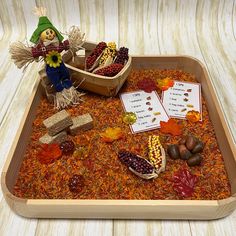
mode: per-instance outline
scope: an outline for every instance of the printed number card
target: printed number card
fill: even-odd
[[[163,91],[162,95],[162,99],[163,105],[165,108],[169,116],[175,118],[185,119],[188,111],[193,110],[198,111],[201,115],[202,118],[201,92],[201,88],[200,84],[196,83],[182,82],[178,81],[174,81],[174,86],[165,91]]]
[[[142,132],[155,129],[160,127],[160,121],[168,121],[169,119],[168,115],[159,98],[158,94],[154,91],[150,93],[147,93],[143,91],[135,91],[137,92],[124,93],[120,95],[121,100],[124,108],[126,112],[133,112],[135,113],[137,117],[137,121],[132,125],[130,125],[133,134],[134,133]]]

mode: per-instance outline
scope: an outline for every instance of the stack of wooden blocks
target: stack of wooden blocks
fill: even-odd
[[[39,139],[40,142],[49,144],[52,143],[60,143],[68,139],[68,134],[72,135],[76,135],[82,132],[93,128],[93,120],[90,114],[89,113],[79,116],[75,117],[71,117],[69,113],[65,110],[63,110],[59,112],[50,117],[43,121],[43,123],[47,129],[47,133]]]

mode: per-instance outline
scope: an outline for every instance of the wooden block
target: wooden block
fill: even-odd
[[[67,139],[67,135],[66,131],[63,131],[53,136],[51,136],[47,133],[38,140],[42,143],[50,144],[53,143],[60,143],[66,140]]]
[[[43,83],[46,85],[51,85],[52,84],[48,77],[47,76],[46,72],[44,69],[39,72],[39,73]]]
[[[69,114],[64,110],[63,110],[59,112],[50,117],[43,121],[43,123],[48,130],[48,134],[51,136],[53,136],[60,132],[61,131],[67,128],[73,124],[72,120]]]
[[[89,129],[93,128],[93,120],[90,114],[88,113],[86,114],[72,118],[73,124],[73,125],[69,127],[69,130],[71,135],[75,135],[83,131],[89,130]]]

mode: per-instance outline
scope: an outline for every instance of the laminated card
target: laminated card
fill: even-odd
[[[143,91],[138,91],[134,92],[124,93],[120,95],[123,106],[126,112],[131,112],[135,113],[137,117],[137,121],[134,124],[130,125],[130,126],[132,133],[144,132],[145,131],[152,130],[160,127],[160,121],[166,121],[170,120],[159,98],[158,94],[154,91],[150,93],[147,93]]]
[[[174,86],[165,91],[163,91],[162,95],[162,99],[163,105],[165,108],[169,116],[175,118],[185,119],[188,111],[193,111],[191,110],[198,111],[201,115],[202,118],[202,113],[201,92],[201,87],[199,83],[182,82],[178,81],[174,81]]]

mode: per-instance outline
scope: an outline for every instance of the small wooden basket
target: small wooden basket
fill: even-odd
[[[65,64],[69,70],[71,75],[71,78],[75,87],[79,86],[79,89],[90,91],[95,93],[109,97],[116,96],[118,92],[126,80],[131,70],[131,63],[132,59],[130,55],[129,58],[123,69],[114,77],[110,77],[97,75],[83,70],[85,62],[85,58],[89,55],[96,46],[96,44],[89,42],[85,42],[83,46],[85,50],[85,56],[75,56],[73,59],[71,52],[66,52],[63,56],[63,60]],[[42,84],[45,89],[46,94],[49,101],[53,101],[55,91],[52,85],[48,79],[44,68],[38,72],[42,80]]]

